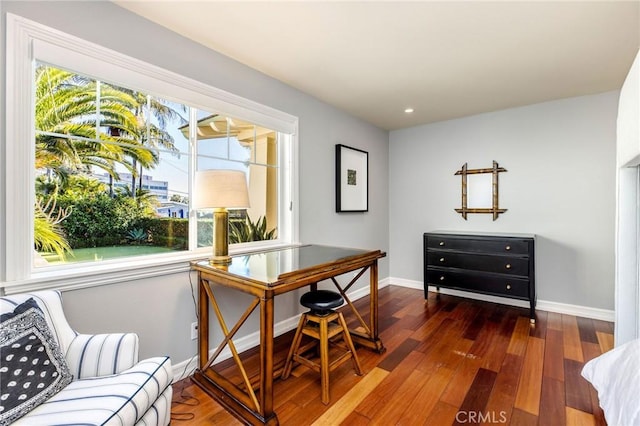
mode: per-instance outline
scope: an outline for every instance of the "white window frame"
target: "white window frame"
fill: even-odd
[[[75,264],[62,268],[33,268],[33,229],[34,181],[35,133],[33,115],[34,96],[33,81],[36,60],[53,64],[102,80],[118,79],[117,84],[180,102],[203,110],[216,111],[243,119],[288,135],[280,160],[278,188],[280,198],[278,240],[236,245],[230,249],[231,253],[249,249],[267,248],[298,243],[298,157],[297,150],[298,118],[294,116],[78,38],[27,19],[8,13],[6,17],[6,131],[3,148],[5,153],[4,198],[0,207],[5,213],[3,223],[5,236],[1,240],[0,254],[4,253],[4,275],[0,274],[0,291],[11,293],[48,288],[70,289],[101,285],[187,271],[190,261],[205,257],[210,253],[210,247],[164,255],[117,259],[87,264]],[[190,209],[190,222],[194,222],[195,211]],[[189,188],[193,187],[193,173],[190,173]]]

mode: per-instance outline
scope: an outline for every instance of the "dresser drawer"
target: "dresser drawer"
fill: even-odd
[[[443,235],[431,234],[426,237],[426,244],[428,248],[442,250],[456,250],[468,252],[497,253],[525,255],[529,255],[529,245],[527,241],[518,239],[506,239],[502,238],[490,239],[475,239],[472,237],[462,238],[458,238],[447,235]]]
[[[522,276],[528,276],[529,270],[529,259],[526,257],[507,256],[475,253],[473,254],[435,250],[430,250],[427,254],[427,265],[454,268],[499,273]]]
[[[472,291],[515,298],[528,299],[530,296],[528,279],[468,273],[427,268],[427,282],[431,285],[457,289],[465,291]]]

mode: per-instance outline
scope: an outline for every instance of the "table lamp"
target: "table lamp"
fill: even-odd
[[[194,208],[199,209],[213,208],[213,257],[210,261],[211,264],[224,265],[231,263],[231,259],[228,253],[229,232],[227,208],[246,208],[250,206],[246,177],[244,172],[236,170],[205,170],[196,172],[195,179],[195,185]]]

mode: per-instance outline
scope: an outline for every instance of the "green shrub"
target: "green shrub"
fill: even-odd
[[[150,234],[150,241],[152,245],[172,248],[178,250],[184,250],[188,249],[188,227],[189,229],[188,219],[166,218],[160,218],[155,217],[151,218],[145,218],[138,221],[138,224]]]
[[[116,245],[126,242],[127,233],[131,230],[136,228],[136,222],[147,214],[144,210],[139,207],[133,199],[125,197],[112,198],[105,194],[96,194],[89,197],[70,197],[65,195],[58,197],[58,203],[61,208],[72,206],[71,213],[61,224],[71,247],[76,248],[94,247]]]

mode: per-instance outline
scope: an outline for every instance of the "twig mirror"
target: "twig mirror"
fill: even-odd
[[[466,163],[454,174],[462,176],[462,207],[456,210],[466,221],[468,213],[487,213],[492,214],[494,222],[498,218],[499,214],[506,212],[507,209],[499,209],[498,174],[507,170],[498,166],[497,162],[493,160],[493,167],[481,169],[468,169]]]

